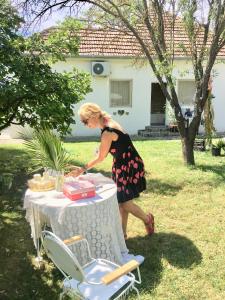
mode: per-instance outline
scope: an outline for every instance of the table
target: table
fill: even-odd
[[[99,173],[95,174],[90,173],[86,175],[87,179],[92,179],[97,186],[96,197],[76,201],[72,201],[64,196],[62,192],[53,191],[43,192],[33,192],[28,189],[25,194],[24,201],[24,207],[26,210],[26,219],[30,224],[32,237],[39,256],[39,239],[43,228],[46,224],[51,227],[53,232],[62,239],[66,239],[75,235],[82,235],[88,240],[93,257],[99,257],[111,260],[119,264],[124,263],[124,258],[128,253],[123,234],[119,210],[116,195],[116,187],[113,181]],[[76,254],[81,264],[86,263],[86,253],[81,243],[71,246],[71,250]]]

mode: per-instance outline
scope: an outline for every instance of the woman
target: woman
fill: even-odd
[[[139,197],[139,193],[146,189],[146,184],[143,161],[133,145],[129,135],[125,133],[122,127],[97,105],[93,103],[86,103],[81,106],[78,112],[81,122],[89,128],[101,128],[101,141],[98,154],[94,159],[90,161],[83,167],[78,168],[70,173],[77,176],[90,169],[104,160],[109,152],[110,152],[113,157],[112,178],[117,186],[117,197],[119,205],[122,222],[122,226],[125,239],[128,237],[126,232],[127,228],[128,214],[130,213],[144,222],[148,234],[150,235],[154,233],[154,218],[152,214],[145,214],[141,208],[133,202],[133,199]]]

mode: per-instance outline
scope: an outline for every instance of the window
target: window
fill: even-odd
[[[113,107],[121,107],[131,106],[132,102],[131,98],[132,92],[132,81],[130,80],[111,80],[110,83],[110,106]]]
[[[196,90],[195,81],[191,80],[179,80],[178,83],[178,99],[180,104],[183,105],[193,105],[193,101]]]

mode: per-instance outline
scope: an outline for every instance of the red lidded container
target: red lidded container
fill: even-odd
[[[95,186],[95,185],[88,181],[80,180],[82,181],[75,181],[67,182],[64,184],[63,191],[64,195],[73,201],[81,199],[93,197],[96,195]]]

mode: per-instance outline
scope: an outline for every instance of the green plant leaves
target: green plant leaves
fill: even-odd
[[[44,129],[36,130],[34,131],[32,140],[26,141],[24,143],[28,150],[30,154],[32,160],[32,164],[34,171],[36,171],[42,168],[47,168],[52,169],[58,171],[63,171],[67,168],[69,164],[71,164],[72,159],[68,152],[66,151],[60,138],[49,129],[45,127]]]

